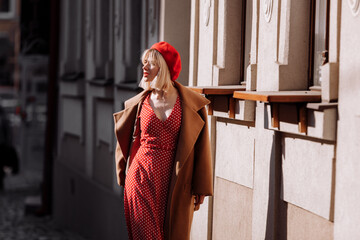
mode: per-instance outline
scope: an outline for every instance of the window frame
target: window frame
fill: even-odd
[[[0,12],[0,20],[7,20],[15,18],[16,14],[15,15],[16,11],[16,0],[9,0],[9,11],[5,12]]]
[[[319,79],[314,79],[315,63],[315,43],[316,41],[315,26],[317,22],[319,16],[317,14],[316,9],[316,5],[317,1],[322,1],[320,0],[310,0],[311,7],[310,8],[311,13],[310,16],[310,31],[309,36],[310,40],[309,49],[309,62],[308,83],[308,87],[314,89],[321,88],[321,83]],[[319,67],[327,63],[328,63],[329,55],[329,36],[330,14],[330,0],[325,0],[326,1],[326,5],[325,28],[325,49],[323,52],[323,63]],[[320,84],[315,84],[318,83]]]
[[[241,20],[242,21],[241,28],[241,47],[242,45],[240,52],[241,59],[240,60],[240,85],[246,85],[246,83],[247,73],[246,75],[247,67],[251,64],[250,57],[251,49],[252,29],[252,25],[253,3],[251,6],[250,13],[251,15],[249,19],[250,19],[250,23],[249,23],[245,20],[248,18],[247,13],[248,1],[252,2],[248,0],[245,0],[241,3],[243,3],[242,7]],[[249,47],[249,52],[244,51],[246,50],[247,37],[249,37],[249,42],[250,40]],[[246,67],[245,65],[245,59],[247,58],[249,59],[249,63]],[[247,28],[249,28],[248,35],[246,34],[247,32]],[[249,26],[246,24],[250,24]]]

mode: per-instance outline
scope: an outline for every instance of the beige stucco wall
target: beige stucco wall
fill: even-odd
[[[190,0],[174,1],[170,1],[162,0],[160,8],[160,22],[159,41],[166,41],[173,45],[177,49],[180,54],[181,58],[182,70],[177,81],[179,81],[181,84],[188,85],[189,79],[188,80],[189,72],[189,58],[190,26]]]
[[[282,227],[280,231],[280,239],[286,239],[309,240],[326,240],[333,239],[333,231],[334,223],[327,220],[317,215],[296,206],[291,204],[283,204],[285,205],[283,209],[281,223]]]
[[[332,189],[333,183],[333,160],[335,156],[334,145],[305,139],[299,139],[286,136],[282,138],[282,180],[281,184],[282,190],[281,195],[283,200],[287,202],[300,207],[316,214],[326,219],[331,220],[330,218],[333,204],[332,199],[333,193]]]
[[[333,0],[330,8],[329,47],[329,63],[323,66],[323,103],[339,102],[338,110],[334,104],[329,108],[323,109],[313,105],[307,108],[308,129],[304,134],[298,131],[299,105],[291,104],[280,104],[280,125],[278,129],[271,126],[271,106],[258,101],[253,108],[254,125],[240,120],[229,119],[226,110],[228,106],[225,97],[216,97],[214,104],[215,126],[212,130],[215,137],[212,146],[215,151],[215,194],[213,203],[209,205],[209,214],[203,220],[212,221],[213,226],[211,236],[215,239],[239,239],[240,228],[236,231],[231,227],[237,223],[247,225],[251,221],[251,234],[241,237],[253,239],[358,239],[356,227],[360,218],[360,192],[356,174],[359,166],[357,158],[360,152],[359,121],[360,111],[354,104],[360,97],[359,71],[360,62],[358,42],[360,38],[360,32],[354,33],[355,26],[359,26],[359,13],[355,16],[350,12],[349,3],[359,1],[337,1]],[[310,7],[310,1],[283,1],[253,0],[253,6],[250,66],[248,67],[247,90],[267,91],[308,90]],[[238,71],[226,66],[227,59],[231,59],[238,50],[233,45],[231,55],[227,50],[234,39],[239,41],[241,35],[237,34],[237,26],[232,24],[233,35],[226,34],[232,18],[241,21],[241,7],[234,11],[227,11],[228,1],[210,0],[193,0],[191,5],[190,68],[193,72],[189,73],[190,84],[201,86],[235,84],[228,75],[237,76]],[[243,218],[235,217],[228,209],[229,205]],[[244,200],[251,209],[251,215],[243,209]],[[246,114],[245,109],[238,104],[235,111]],[[194,228],[191,236],[199,236]],[[229,198],[234,193],[243,195]]]
[[[260,1],[259,33],[258,48],[258,65],[257,90],[262,91],[294,90],[307,88],[308,51],[303,49],[308,49],[308,38],[309,21],[310,17],[309,12],[310,4],[306,1],[294,1],[286,0],[284,1]],[[272,11],[269,22],[266,19],[262,10],[266,8],[266,2],[273,2]]]
[[[213,218],[213,230],[212,239],[216,240],[229,239],[242,239],[246,240],[251,239],[251,222],[247,221],[247,219],[251,218],[252,210],[251,204],[252,202],[252,190],[246,187],[218,177],[215,178],[215,188],[214,205],[213,209],[214,213]]]
[[[201,7],[198,9],[199,25],[199,30],[198,49],[193,50],[198,52],[198,56],[197,63],[198,61],[197,76],[197,85],[212,85],[213,65],[215,54],[214,50],[215,38],[215,20],[214,22],[215,14],[214,1],[198,1]],[[209,3],[213,5],[209,7]]]
[[[255,141],[254,138],[254,133],[251,128],[225,121],[222,119],[217,121],[216,130],[216,161],[215,168],[216,176],[226,179],[235,183],[240,184],[249,188],[253,188],[253,176],[254,154]]]
[[[278,63],[276,63],[277,49],[277,36],[276,31],[278,23],[277,22],[277,16],[275,13],[277,6],[278,1],[275,1],[272,11],[274,11],[271,17],[270,22],[266,22],[262,11],[264,7],[264,1],[260,1],[259,31],[258,50],[258,65],[257,78],[257,90],[262,91],[266,90],[275,91],[279,89],[279,85],[277,80],[279,75]]]
[[[342,1],[340,45],[339,85],[339,113],[337,145],[336,178],[335,213],[334,235],[335,239],[360,239],[360,233],[359,229],[360,219],[360,183],[359,179],[360,165],[359,157],[360,153],[360,108],[357,106],[360,101],[360,47],[359,43],[360,39],[360,31],[357,30],[360,23],[360,16],[358,8],[356,16],[351,8],[360,1]]]

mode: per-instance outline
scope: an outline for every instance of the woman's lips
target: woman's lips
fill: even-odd
[[[147,76],[150,74],[145,72],[144,71],[143,76],[147,77]]]

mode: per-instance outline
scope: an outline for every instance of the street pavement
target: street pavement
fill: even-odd
[[[20,170],[19,174],[13,175],[8,171],[4,180],[4,190],[0,192],[0,240],[85,240],[87,239],[75,233],[66,230],[57,225],[51,216],[47,216],[39,217],[34,214],[27,214],[32,211],[25,211],[26,209],[35,210],[39,208],[35,207],[30,208],[24,203],[30,199],[35,200],[34,205],[38,207],[41,203],[41,195],[40,186],[42,179],[44,148],[44,137],[45,127],[44,123],[26,124],[20,121],[15,121],[11,123],[13,137],[12,141],[17,150],[19,156]]]
[[[39,217],[33,214],[25,215],[25,200],[32,196],[40,196],[39,177],[37,173],[26,172],[28,173],[21,173],[15,176],[9,175],[5,178],[5,190],[0,192],[0,239],[3,240],[85,240],[87,239],[77,234],[58,227],[55,223],[51,216],[47,216]]]

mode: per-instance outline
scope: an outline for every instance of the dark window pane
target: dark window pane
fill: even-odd
[[[0,0],[0,12],[9,12],[10,10],[10,0]]]

